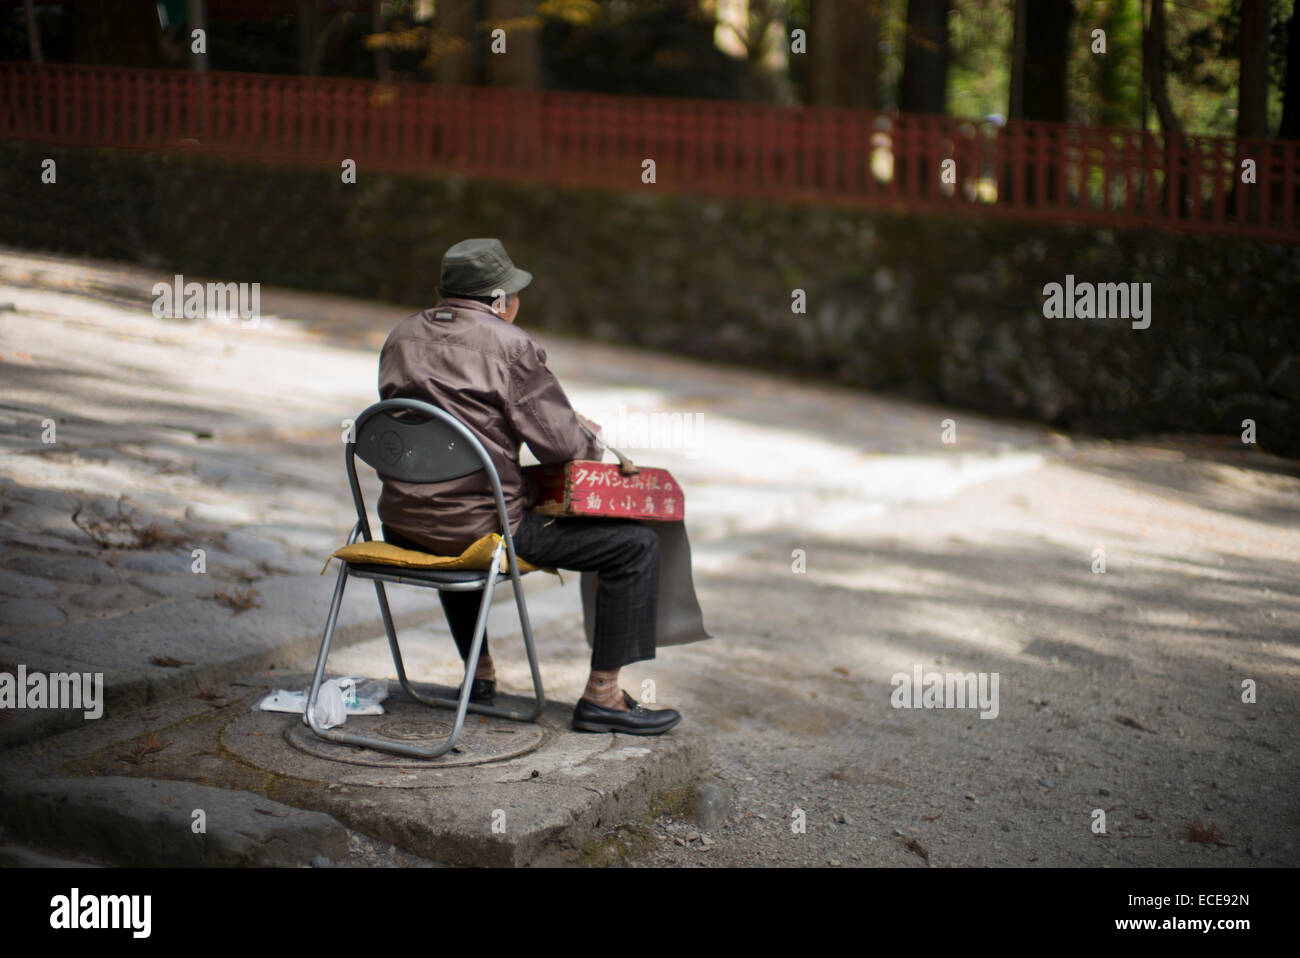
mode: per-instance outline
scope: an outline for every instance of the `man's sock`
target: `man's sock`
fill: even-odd
[[[480,679],[495,680],[494,662],[489,654],[485,650],[480,654],[475,673],[475,679]]]
[[[582,697],[596,705],[626,711],[627,705],[619,685],[619,670],[599,670],[591,669],[587,685]]]

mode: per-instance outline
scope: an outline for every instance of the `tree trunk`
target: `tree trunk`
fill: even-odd
[[[807,56],[810,60],[810,102],[815,105],[875,109],[877,105],[877,87],[879,68],[877,52],[879,33],[880,0],[868,0],[863,4],[849,0],[812,0]]]
[[[943,114],[945,110],[948,57],[948,26],[949,0],[908,0],[907,31],[903,71],[900,83],[899,110],[905,113]]]
[[[183,38],[192,69],[197,72],[206,72],[208,68],[207,38],[207,30],[204,0],[187,0],[187,36]],[[193,53],[194,38],[192,34],[193,30],[202,30],[204,34],[204,53]]]
[[[1027,51],[1027,15],[1029,0],[1014,0],[1014,15],[1011,57],[1011,73],[1007,119],[1012,120],[1024,119],[1024,82]]]
[[[1167,208],[1170,190],[1176,190],[1175,210],[1178,217],[1185,213],[1190,200],[1188,176],[1177,168],[1174,149],[1176,145],[1182,146],[1183,157],[1187,155],[1186,144],[1181,140],[1181,126],[1169,100],[1165,72],[1165,21],[1164,0],[1152,0],[1150,19],[1144,41],[1144,72],[1165,140],[1164,147],[1164,198],[1160,201]],[[1234,180],[1234,192],[1230,203],[1235,207],[1236,189]]]
[[[480,42],[486,41],[489,49],[485,54],[489,85],[533,89],[541,86],[540,28],[516,28],[506,30],[506,53],[491,53],[490,32],[482,37]],[[536,5],[535,0],[487,0],[486,18],[491,23],[525,18],[534,12]]]
[[[329,46],[333,42],[339,31],[346,27],[353,14],[350,9],[344,8],[334,13],[332,17],[327,18],[322,27],[319,17],[316,24],[314,41],[312,47],[310,62],[308,66],[309,74],[314,76],[321,75]]]
[[[1067,67],[1069,56],[1069,32],[1073,12],[1071,0],[1033,0],[1025,5],[1025,60],[1023,82],[1023,119],[1050,122],[1066,122],[1068,118]]]
[[[381,34],[387,32],[386,0],[372,0],[372,33]],[[391,67],[391,58],[388,50],[384,48],[376,48],[374,52],[376,77],[381,81],[387,81],[390,75]]]
[[[474,4],[462,2],[452,3],[443,2],[436,7],[434,24],[436,42],[446,48],[437,58],[432,69],[433,80],[439,84],[466,85],[477,82],[477,61],[474,44],[478,41],[475,30],[476,16],[472,8]],[[452,50],[452,45],[457,43],[457,47]]]
[[[1151,15],[1144,42],[1144,71],[1152,101],[1156,109],[1162,131],[1169,133],[1181,132],[1181,126],[1174,112],[1168,97],[1165,74],[1165,21],[1164,0],[1152,0]]]
[[[1032,204],[1041,201],[1050,204],[1059,200],[1060,181],[1056,166],[1048,164],[1045,177],[1039,180],[1034,151],[1045,146],[1039,134],[1028,129],[1017,121],[1063,122],[1067,120],[1067,72],[1070,24],[1073,13],[1071,0],[1017,0],[1014,13],[1012,64],[1013,80],[1007,125],[999,133],[1002,148],[1009,161],[1013,146],[1019,144],[1028,151],[1021,164],[1008,161],[1003,166],[999,195],[1011,199],[1022,186],[1025,202]]]
[[[83,0],[65,7],[72,14],[73,36],[73,60],[77,63],[111,66],[156,67],[161,58],[161,28],[156,5],[150,0]]]
[[[1268,136],[1267,121],[1269,0],[1243,0],[1242,12],[1237,137],[1263,138]]]
[[[299,68],[299,75],[315,75],[317,59],[316,55],[320,16],[319,0],[298,0]]]
[[[43,58],[39,29],[36,20],[34,6],[34,0],[25,0],[24,4],[25,10],[26,28],[30,55],[33,63],[43,63]]]

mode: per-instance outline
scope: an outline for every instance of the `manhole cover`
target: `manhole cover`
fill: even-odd
[[[541,744],[544,734],[540,725],[479,716],[468,714],[461,735],[452,751],[434,759],[422,759],[356,746],[332,742],[319,737],[300,721],[289,723],[284,733],[287,741],[302,752],[328,760],[363,766],[412,768],[421,765],[431,768],[467,766],[510,759],[530,752]],[[346,724],[349,730],[397,743],[421,746],[435,746],[445,741],[452,729],[451,712],[445,721],[429,717],[433,711],[423,706],[398,702],[391,705],[389,716],[351,716]]]
[[[302,721],[301,714],[239,710],[220,732],[220,742],[237,760],[252,767],[327,787],[357,786],[408,789],[443,789],[562,776],[565,782],[592,771],[585,764],[610,750],[612,736],[570,733],[571,703],[550,702],[535,724],[469,714],[457,747],[460,751],[434,759],[410,758],[365,748],[337,744],[317,737]],[[404,744],[437,744],[445,740],[455,713],[451,710],[424,707],[395,690],[385,702],[386,715],[349,717],[346,728]],[[497,704],[525,711],[530,704],[527,698],[498,692]],[[440,686],[416,684],[419,691],[446,695],[455,690]],[[247,697],[249,707],[265,693],[260,690]]]
[[[450,732],[453,723],[438,723],[429,721],[408,720],[390,722],[380,725],[375,734],[384,739],[417,743],[445,738]]]

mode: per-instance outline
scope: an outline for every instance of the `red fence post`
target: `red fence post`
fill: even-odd
[[[1279,148],[1282,158],[1284,172],[1283,179],[1283,200],[1279,227],[1283,232],[1300,233],[1300,223],[1297,223],[1296,212],[1296,195],[1300,185],[1300,144],[1284,143]]]

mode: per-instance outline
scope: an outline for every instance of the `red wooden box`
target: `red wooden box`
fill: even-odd
[[[545,515],[568,516],[596,516],[664,521],[682,521],[684,517],[684,495],[677,482],[666,469],[642,467],[636,475],[623,476],[619,464],[580,460],[565,463],[524,467],[523,471],[537,486],[535,511]]]

